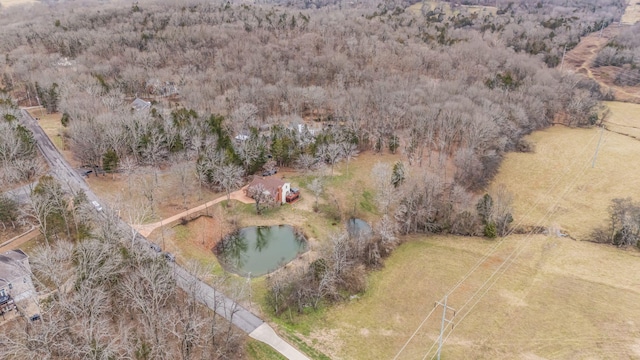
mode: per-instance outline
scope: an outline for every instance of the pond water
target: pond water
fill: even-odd
[[[363,220],[355,218],[350,218],[347,223],[347,230],[350,236],[358,236],[360,235],[365,236],[370,236],[372,233],[372,228],[368,223]]]
[[[242,228],[236,233],[228,236],[216,246],[215,251],[223,265],[227,270],[243,276],[251,275],[253,277],[259,276],[269,273],[286,264],[307,250],[307,243],[303,236],[297,234],[292,226],[286,225],[276,225],[274,226],[257,226]]]

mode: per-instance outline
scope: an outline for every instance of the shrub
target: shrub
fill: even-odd
[[[497,237],[497,229],[496,224],[492,222],[489,222],[485,224],[484,231],[484,236],[492,239]]]

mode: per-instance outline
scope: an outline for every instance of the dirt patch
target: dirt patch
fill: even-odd
[[[610,25],[601,32],[595,32],[583,37],[578,45],[565,54],[564,61],[558,68],[573,71],[595,80],[603,87],[603,90],[611,90],[616,100],[640,103],[640,87],[621,86],[614,84],[616,76],[622,69],[618,67],[608,66],[594,67],[593,64],[599,51],[604,48],[609,41],[619,34],[620,30],[619,25]]]
[[[621,24],[632,25],[640,21],[640,2],[637,0],[628,0],[628,4],[623,15],[621,19]]]

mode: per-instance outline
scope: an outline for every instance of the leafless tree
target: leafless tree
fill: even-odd
[[[304,173],[306,173],[314,169],[315,165],[317,164],[319,160],[315,157],[309,154],[301,154],[296,160],[295,164],[297,169],[303,172]]]
[[[243,184],[243,176],[244,172],[242,168],[232,164],[221,166],[214,174],[215,181],[225,192],[227,196],[227,203],[229,206],[230,196],[231,192]]]
[[[350,160],[354,158],[358,155],[359,152],[357,148],[356,144],[353,143],[349,141],[344,141],[340,143],[342,157],[343,155],[345,159],[347,164],[347,176],[349,173],[349,168]]]
[[[333,175],[334,170],[334,166],[343,156],[342,149],[339,144],[335,143],[323,144],[318,151],[320,157],[330,164],[331,168],[331,174]]]
[[[193,190],[194,181],[193,177],[194,173],[193,164],[186,162],[181,162],[176,164],[171,168],[171,172],[178,178],[176,184],[183,201],[183,208],[187,210],[187,198]]]
[[[392,170],[389,164],[379,162],[374,165],[371,171],[371,175],[374,180],[376,188],[376,200],[382,213],[387,214],[391,205],[395,191],[395,189],[391,181],[392,179]]]
[[[318,202],[319,198],[322,194],[324,191],[324,184],[323,180],[319,177],[315,177],[311,182],[308,187],[309,187],[309,190],[313,193],[315,198],[314,211],[318,211]]]
[[[262,214],[263,210],[272,206],[275,204],[274,194],[269,193],[261,183],[250,186],[247,190],[247,195],[255,200],[256,211],[258,215]]]

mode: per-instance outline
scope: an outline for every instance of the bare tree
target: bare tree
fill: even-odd
[[[319,151],[319,156],[331,165],[331,174],[333,175],[334,170],[334,166],[343,156],[342,149],[339,144],[335,143],[328,143],[330,144],[325,144],[320,147]]]
[[[314,169],[315,165],[317,164],[319,160],[313,156],[309,154],[301,154],[296,160],[295,164],[297,169],[298,169],[304,173],[306,173]]]
[[[371,175],[374,180],[376,188],[376,200],[381,211],[385,214],[387,214],[391,205],[395,191],[395,189],[392,183],[392,170],[389,164],[377,162],[371,170]]]
[[[230,196],[231,192],[243,184],[243,176],[244,172],[242,168],[236,165],[229,164],[220,167],[214,171],[213,177],[215,182],[220,188],[224,190],[227,196],[227,203],[229,206]]]
[[[343,156],[346,160],[347,166],[347,176],[349,173],[349,168],[350,160],[356,157],[358,157],[357,156],[359,152],[357,148],[356,144],[353,143],[349,141],[342,141],[340,144],[342,157]]]
[[[259,183],[254,185],[247,188],[247,195],[255,200],[256,211],[258,215],[261,215],[263,210],[272,206],[275,204],[274,194],[269,193],[262,184]]]
[[[187,162],[182,162],[174,165],[171,169],[171,171],[177,178],[176,184],[183,201],[183,208],[187,210],[187,198],[193,190],[194,181],[193,176],[194,172],[193,165]]]
[[[319,198],[322,194],[324,191],[324,183],[322,179],[318,177],[315,177],[311,182],[308,187],[314,195],[315,198],[314,211],[318,212],[318,202]]]

